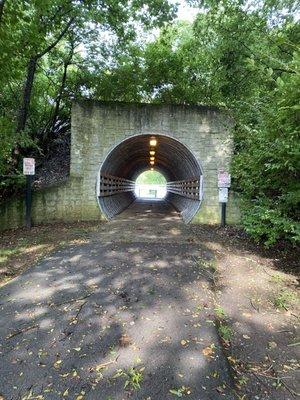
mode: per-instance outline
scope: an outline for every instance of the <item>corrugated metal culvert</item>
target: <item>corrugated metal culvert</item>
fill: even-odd
[[[119,144],[109,153],[101,167],[99,175],[98,193],[99,203],[104,214],[110,219],[128,207],[135,199],[134,189],[135,187],[135,180],[143,171],[147,170],[151,167],[150,160],[150,156],[154,157],[153,168],[163,174],[167,181],[167,193],[166,200],[170,202],[181,214],[185,222],[189,222],[197,211],[201,203],[202,197],[202,171],[199,163],[189,149],[179,141],[165,135],[148,134],[146,135],[137,135],[123,141]],[[154,155],[149,153],[154,151]]]

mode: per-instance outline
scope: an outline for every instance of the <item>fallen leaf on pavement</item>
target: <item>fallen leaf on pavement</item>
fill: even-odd
[[[205,348],[202,351],[202,352],[205,356],[212,357],[212,356],[214,353],[214,348],[213,350],[212,346],[209,346]]]

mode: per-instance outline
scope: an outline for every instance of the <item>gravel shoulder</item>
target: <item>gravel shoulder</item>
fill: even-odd
[[[223,342],[226,353],[236,376],[236,383],[244,399],[254,399],[291,400],[300,396],[299,355],[299,267],[300,254],[299,248],[284,247],[275,249],[267,250],[250,241],[240,230],[231,227],[223,228],[203,226],[199,227],[194,226],[192,229],[198,241],[212,251],[215,257],[216,305],[216,310],[219,322],[223,326],[220,333],[226,336]]]

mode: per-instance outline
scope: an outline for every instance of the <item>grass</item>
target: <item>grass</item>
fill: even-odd
[[[218,328],[218,331],[220,335],[223,340],[228,342],[232,339],[233,333],[232,329],[226,324],[225,323],[221,323]]]
[[[129,389],[136,390],[140,389],[141,385],[142,382],[144,378],[143,375],[144,367],[137,369],[133,367],[132,367],[125,371],[121,369],[119,369],[114,377],[116,378],[119,377],[125,377],[124,389]]]
[[[214,310],[215,312],[216,317],[221,320],[223,320],[227,318],[227,316],[224,310],[221,306],[217,305],[219,306],[216,306]]]
[[[271,278],[272,281],[279,284],[279,283],[283,283],[285,280],[284,276],[281,275],[277,273],[276,273],[272,275]]]
[[[176,389],[170,389],[169,392],[177,397],[182,397],[186,395],[190,395],[191,394],[191,390],[188,387],[182,386],[180,388]]]
[[[111,355],[115,355],[117,352],[116,348],[114,347],[116,346],[110,346],[109,348],[109,352]]]
[[[214,273],[214,271],[215,273],[217,268],[216,265],[216,261],[214,260],[204,260],[200,258],[197,261],[197,266],[200,268],[204,269],[209,270]]]
[[[49,254],[53,251],[69,243],[76,243],[87,240],[87,234],[99,228],[99,223],[81,223],[69,224],[60,223],[48,225],[43,225],[34,227],[30,230],[24,228],[6,231],[1,233],[0,244],[0,286],[5,284],[39,260]]]
[[[226,322],[227,316],[223,308],[219,305],[217,305],[214,309],[216,318],[217,320],[218,332],[223,341],[228,342],[230,342],[231,338],[232,338],[233,332],[229,325]]]
[[[8,246],[6,246],[5,239],[5,234],[3,234],[3,240],[1,236],[0,243],[1,247],[0,248],[0,266],[1,268],[1,264],[6,262],[13,256],[15,256],[21,254],[26,251],[27,247],[27,245],[31,242],[27,238],[15,236],[17,237],[12,239],[8,244]]]
[[[9,248],[6,248],[0,249],[0,266],[3,262],[4,264],[8,259],[14,255],[18,254],[20,253],[22,248],[17,246]]]
[[[249,378],[246,377],[242,375],[237,381],[238,386],[241,386],[239,387],[246,385],[249,379]]]
[[[217,267],[216,260],[207,260],[200,258],[196,259],[195,258],[196,266],[201,270],[200,274],[201,274],[211,281],[212,285],[215,286],[216,286],[216,282],[215,278],[217,271]]]
[[[281,290],[272,300],[273,305],[278,309],[283,309],[288,310],[293,302],[296,300],[296,294],[288,290]]]

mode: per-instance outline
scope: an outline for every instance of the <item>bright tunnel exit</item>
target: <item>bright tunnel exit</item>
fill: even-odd
[[[166,184],[167,182],[164,176],[160,172],[156,171],[151,168],[151,169],[143,172],[138,176],[135,182],[135,194],[137,198],[146,199],[164,199],[167,193],[167,189]]]

